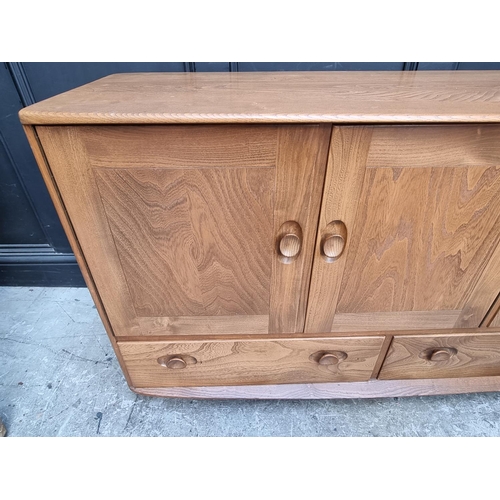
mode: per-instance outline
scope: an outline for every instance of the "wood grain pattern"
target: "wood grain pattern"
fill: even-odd
[[[352,338],[293,340],[194,342],[119,342],[119,347],[127,365],[134,387],[151,387],[234,385],[311,382],[367,380],[371,375],[383,341],[383,337],[360,337]],[[344,351],[348,356],[336,365],[322,365],[310,358],[313,354],[328,351]],[[188,356],[196,360],[181,370],[169,370],[157,362],[158,358],[167,356],[182,357]]]
[[[413,379],[494,376],[500,375],[500,334],[490,334],[462,335],[458,334],[451,336],[447,335],[431,336],[395,336],[379,375],[379,379]],[[428,351],[437,350],[441,348],[445,348],[457,353],[435,361],[431,360],[432,356]]]
[[[25,108],[18,114],[24,124],[38,124],[197,123],[301,122],[354,123],[387,123],[500,122],[500,72],[485,71],[350,72],[332,72],[226,73],[177,73],[121,74],[113,75]]]
[[[377,127],[373,129],[372,140],[367,160],[367,168],[433,168],[476,166],[500,166],[500,128],[496,125],[462,125],[452,126],[440,125],[438,126],[417,126]]]
[[[209,387],[131,388],[136,394],[159,397],[201,399],[252,399],[256,400],[277,399],[339,399],[425,396],[482,392],[500,392],[500,377],[479,377],[436,379],[404,380],[373,380],[362,382],[295,384],[271,385],[229,386]]]
[[[280,231],[288,220],[299,225],[302,233],[300,254],[293,260],[285,264],[278,249],[275,244],[272,266],[272,280],[270,304],[269,333],[289,333],[302,332],[304,328],[308,294],[319,211],[331,129],[327,124],[319,126],[286,126],[280,127],[278,138],[278,148],[276,178],[276,198],[274,214],[274,233],[279,238]]]
[[[197,168],[230,167],[274,168],[276,164],[277,126],[245,126],[231,125],[191,126],[188,134],[185,126],[134,126],[120,127],[103,125],[95,127],[81,127],[80,132],[81,139],[88,153],[88,157],[92,166],[104,168]]]
[[[500,314],[498,311],[497,313],[493,318],[490,324],[489,325],[490,328],[496,328],[494,327],[500,328]]]
[[[130,387],[131,381],[123,359],[117,345],[113,330],[99,292],[96,285],[87,263],[85,256],[77,239],[73,226],[63,202],[58,188],[35,129],[34,127],[24,125],[23,127],[29,143],[36,160],[43,179],[69,242],[97,310],[126,380]]]
[[[461,310],[431,310],[427,311],[411,311],[348,313],[337,313],[334,318],[331,330],[333,332],[378,331],[386,331],[416,329],[445,328],[453,328],[460,315]]]
[[[500,292],[496,299],[488,311],[480,325],[481,327],[500,326]]]
[[[37,131],[64,204],[98,290],[104,304],[114,332],[118,335],[140,335],[140,328],[136,320],[135,313],[131,306],[132,302],[118,255],[107,221],[86,150],[80,140],[78,127],[38,127]]]
[[[322,256],[327,262],[332,262],[340,257],[344,250],[347,237],[347,229],[345,225],[342,221],[333,221],[327,225],[323,232],[323,235],[320,248]]]
[[[241,315],[219,316],[189,316],[167,317],[139,317],[138,320],[143,335],[152,336],[165,335],[181,335],[185,334],[209,336],[210,335],[225,335],[236,334],[240,335],[251,334],[268,334],[269,314],[265,315]]]
[[[259,169],[155,169],[100,169],[96,171],[96,179],[136,312],[139,317],[192,316],[262,315],[269,314],[269,302],[273,233],[272,221],[273,217],[275,168]]]
[[[333,132],[314,263],[305,331],[389,331],[393,329],[458,328],[473,328],[479,326],[498,294],[500,278],[500,165],[492,165],[497,159],[495,149],[500,142],[500,129],[497,125],[480,128],[456,127],[431,127],[432,134],[424,127],[340,127]],[[329,227],[336,219],[344,222],[347,229],[347,243],[345,251],[339,259],[329,261],[320,250]],[[439,161],[430,162],[431,150],[441,143],[443,147],[436,155]],[[357,142],[346,135],[350,130],[355,134],[365,134],[365,139]],[[473,165],[482,161],[487,165],[465,166],[451,166],[468,164]],[[372,161],[370,168],[365,169],[366,161]]]
[[[490,259],[487,263],[470,294],[460,316],[455,324],[456,327],[472,327],[482,325],[489,310],[499,306],[493,303],[499,292],[500,285],[500,244],[494,250]],[[500,231],[497,224],[495,230]]]
[[[384,362],[393,339],[393,335],[386,335],[382,344],[378,358],[374,366],[370,379],[377,379]]]
[[[100,127],[41,127],[41,134],[51,153],[58,184],[66,199],[92,269],[100,281],[99,288],[110,311],[110,318],[116,336],[207,334],[216,332],[217,317],[221,317],[219,333],[263,333],[263,317],[268,315],[269,325],[267,331],[293,333],[303,330],[313,248],[330,130],[328,125],[288,126],[279,128],[272,126],[239,127],[230,137],[237,140],[227,164],[219,168],[223,153],[210,159],[211,151],[216,151],[222,128],[212,132],[206,127],[174,127],[174,132],[165,132],[166,127],[152,127],[143,135],[138,127],[119,127],[100,135]],[[275,249],[275,231],[286,220],[294,220],[302,226],[303,240],[299,255],[290,266],[278,261]],[[182,133],[196,145],[182,157],[174,147],[159,147],[165,138],[177,139]],[[267,131],[270,138],[260,156],[251,145]],[[116,162],[112,153],[123,147],[128,156]],[[273,156],[264,151],[272,142],[275,149]],[[159,169],[155,165],[153,153],[158,155]],[[276,164],[264,167],[274,156]],[[124,162],[126,168],[110,167]],[[203,164],[201,168],[192,168],[190,164]],[[244,136],[246,129],[250,135],[247,142]],[[107,143],[101,147],[97,146],[101,140]],[[201,163],[195,159],[205,156]]]
[[[368,127],[334,127],[332,133],[322,202],[314,257],[306,320],[305,331],[316,333],[330,331],[335,312],[347,255],[349,251],[349,232],[354,225],[358,206],[372,130]],[[333,262],[326,261],[321,254],[321,244],[328,226],[332,221],[342,221],[347,228],[347,239],[342,256]]]
[[[490,260],[495,271],[500,265],[500,259],[492,259],[500,240],[500,167],[472,167],[447,169],[436,168],[420,169],[371,169],[367,171],[358,214],[359,222],[352,233],[345,271],[336,311],[361,313],[389,311],[457,310],[464,309],[479,277]],[[473,324],[457,321],[456,327],[478,327],[482,317]],[[496,288],[486,304],[485,312],[498,293]]]
[[[421,329],[416,329],[412,330],[396,330],[387,332],[384,330],[367,332],[367,331],[338,332],[340,333],[331,332],[315,333],[314,339],[327,339],[342,338],[348,336],[349,338],[370,336],[374,335],[379,336],[388,336],[390,337],[399,335],[410,336],[422,336],[423,333]],[[227,340],[240,341],[252,341],[269,340],[271,336],[267,334],[263,335],[234,333],[235,332],[222,335],[215,333],[205,333],[202,340],[211,341]],[[446,333],[446,335],[465,334],[483,334],[486,332],[491,333],[491,331],[482,327],[480,328],[469,328],[465,329],[459,328],[446,329],[445,333],[442,329],[434,328],[425,330],[425,334],[433,336],[438,336]],[[177,342],[189,342],[193,340],[201,341],[202,339],[198,337],[193,339],[191,334],[177,334],[175,338],[167,339],[161,335],[155,335],[147,336],[148,341],[160,341],[171,340]],[[144,336],[128,336],[118,339],[122,342],[141,342],[146,340]],[[287,333],[274,333],[271,339],[280,340],[287,340],[291,338],[291,335]],[[311,333],[294,333],[292,339],[299,340],[306,340],[311,338]],[[155,320],[158,318],[151,318]]]
[[[127,379],[133,390],[151,395],[206,397],[362,397],[500,390],[500,193],[500,125],[500,77],[500,73],[467,72],[439,73],[329,73],[142,75],[114,75],[20,111],[25,124],[83,124],[87,126],[38,127],[41,145],[31,126],[25,128],[41,170]],[[321,248],[333,220],[345,223],[341,239],[330,241],[331,260]],[[298,229],[280,246],[281,229],[293,221]],[[332,130],[332,123],[350,124]],[[365,382],[376,375],[385,380]],[[369,127],[370,122],[392,126]]]

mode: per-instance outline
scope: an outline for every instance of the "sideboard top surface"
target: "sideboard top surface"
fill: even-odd
[[[316,123],[320,122],[341,123],[500,123],[500,71],[417,71],[413,72],[296,72],[236,73],[132,73],[114,74],[30,106],[20,111],[20,119],[25,124],[40,125],[88,124],[236,123]]]

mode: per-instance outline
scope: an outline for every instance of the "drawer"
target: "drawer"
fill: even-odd
[[[383,337],[366,337],[350,338],[250,340],[240,341],[231,340],[184,342],[117,342],[134,387],[141,388],[150,387],[240,385],[327,382],[362,381],[370,379],[383,342]]]
[[[380,372],[379,379],[414,379],[494,376],[500,375],[500,334],[463,334],[430,336],[426,335],[398,336],[394,338],[385,361]]]

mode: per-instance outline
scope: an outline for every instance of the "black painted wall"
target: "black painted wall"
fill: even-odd
[[[18,118],[18,111],[23,107],[113,73],[125,72],[260,71],[344,71],[383,70],[398,71],[446,70],[500,70],[500,63],[462,63],[450,62],[436,63],[396,62],[386,63],[328,62],[319,63],[199,62],[171,62],[167,63],[4,63],[0,65],[0,285],[53,286],[85,286],[84,282],[61,226],[38,169]]]

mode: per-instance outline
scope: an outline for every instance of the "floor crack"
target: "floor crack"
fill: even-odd
[[[124,432],[128,426],[135,408],[136,404],[138,400],[138,395],[136,395],[130,411],[125,425],[122,432]]]
[[[31,346],[40,347],[45,349],[57,356],[61,353],[67,354],[72,357],[82,361],[89,362],[96,364],[103,364],[108,365],[112,361],[112,357],[105,361],[95,360],[76,355],[65,349],[63,349],[59,352],[52,349],[42,344],[38,344],[31,342],[27,342],[9,338],[0,338],[0,340],[12,342]]]

